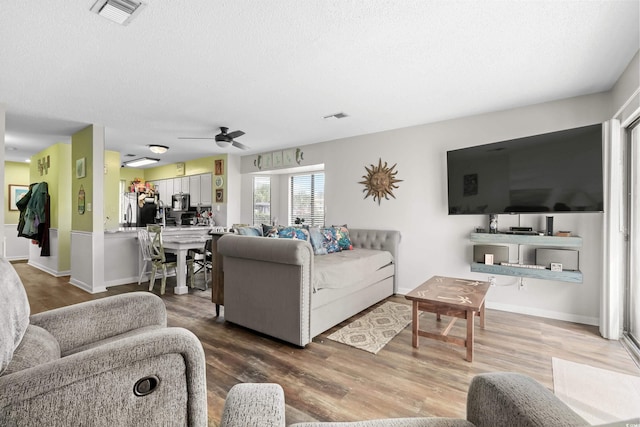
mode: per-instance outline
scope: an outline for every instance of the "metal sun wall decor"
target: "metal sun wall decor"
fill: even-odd
[[[367,175],[363,175],[364,181],[358,182],[366,187],[362,192],[366,192],[365,199],[371,195],[373,197],[374,203],[377,199],[379,206],[382,198],[383,197],[389,201],[389,196],[394,198],[393,189],[400,188],[395,184],[404,180],[395,179],[398,171],[393,171],[397,164],[397,163],[389,168],[387,162],[382,163],[381,157],[377,167],[372,164],[368,167],[364,166],[367,172]]]

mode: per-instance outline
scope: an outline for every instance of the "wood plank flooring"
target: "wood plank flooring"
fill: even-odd
[[[287,423],[306,421],[349,421],[378,418],[424,416],[465,417],[467,388],[472,378],[479,373],[499,371],[513,371],[529,375],[553,390],[551,357],[557,357],[623,373],[640,376],[640,371],[620,343],[601,338],[596,327],[492,310],[486,310],[486,329],[476,328],[474,359],[472,363],[465,361],[465,349],[422,337],[419,350],[412,347],[411,326],[407,327],[376,355],[325,339],[338,326],[322,334],[303,350],[224,321],[223,310],[219,318],[215,317],[215,308],[210,299],[210,291],[191,290],[185,295],[172,294],[175,282],[169,278],[166,294],[162,297],[166,304],[169,325],[187,328],[198,336],[205,350],[207,365],[208,401],[210,424],[214,426],[219,422],[226,394],[233,385],[242,382],[276,382],[284,387],[287,405]],[[148,283],[118,286],[98,295],[90,295],[68,283],[69,277],[55,278],[24,263],[13,264],[25,285],[33,313],[125,292],[146,291]],[[420,325],[444,328],[448,322],[435,323],[435,315],[424,313]],[[464,336],[464,322],[457,322],[450,334]],[[410,301],[401,296],[393,296],[390,300],[410,305]],[[154,291],[158,293],[159,281]]]

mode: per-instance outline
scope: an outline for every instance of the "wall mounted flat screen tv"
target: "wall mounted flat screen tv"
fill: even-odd
[[[602,124],[583,127],[460,149],[447,152],[448,195],[448,214],[483,214],[561,212],[602,212],[603,206]]]

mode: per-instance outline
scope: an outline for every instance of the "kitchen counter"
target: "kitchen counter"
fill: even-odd
[[[142,258],[137,237],[137,230],[145,227],[119,227],[114,229],[105,230],[104,248],[105,270],[105,286],[107,287],[133,283],[137,283],[140,273],[140,267],[144,264]],[[202,235],[209,233],[212,229],[210,226],[169,226],[164,228],[163,233],[168,236],[178,236],[183,235],[187,236]],[[148,287],[148,275],[144,273],[142,279],[144,285]]]
[[[164,232],[169,233],[184,231],[195,231],[199,232],[203,231],[207,231],[211,229],[211,226],[207,225],[182,225],[180,226],[168,226],[164,227]],[[116,228],[105,230],[105,234],[128,233],[136,233],[139,228],[147,228],[145,227],[120,227]]]

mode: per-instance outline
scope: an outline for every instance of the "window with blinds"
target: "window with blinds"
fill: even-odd
[[[257,176],[253,178],[253,225],[267,224],[271,224],[271,179],[267,176]]]
[[[323,171],[309,174],[297,175],[290,176],[290,200],[289,225],[295,225],[297,218],[304,219],[303,225],[316,226],[320,226],[324,225],[325,212],[324,197],[324,184],[325,176]]]

